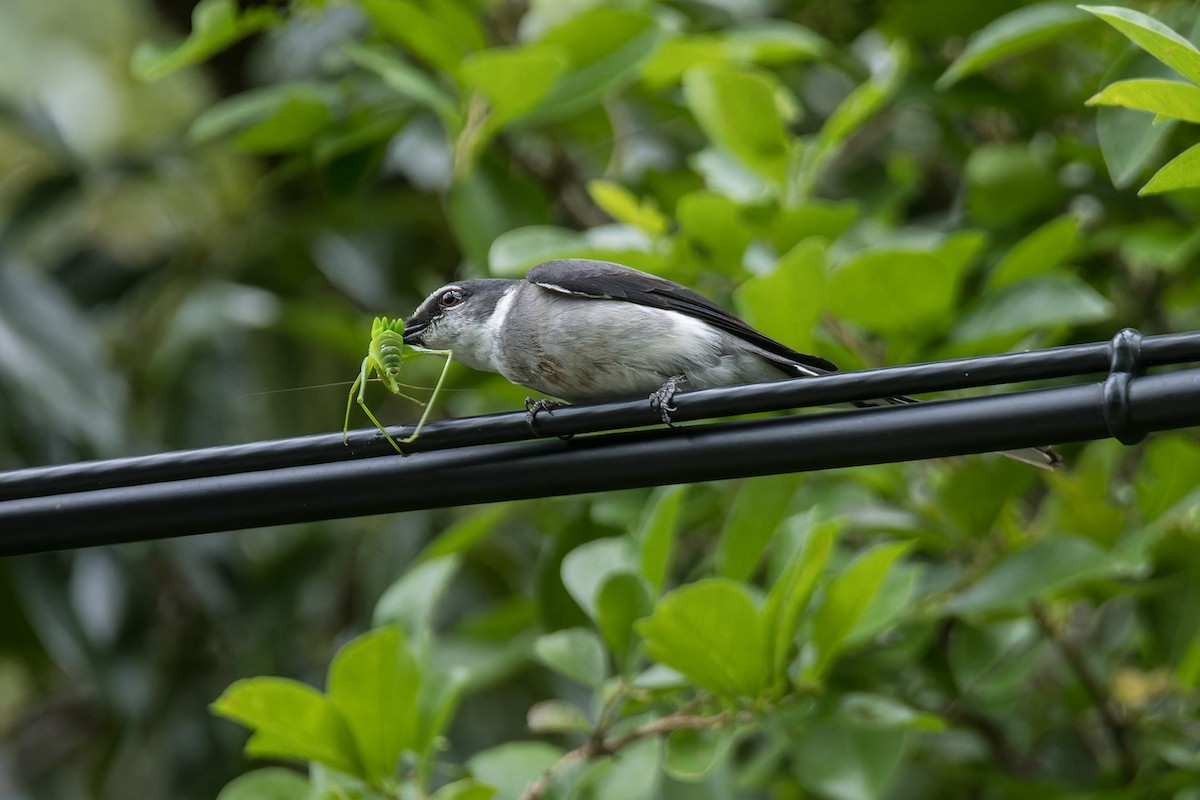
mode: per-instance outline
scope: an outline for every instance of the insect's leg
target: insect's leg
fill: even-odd
[[[431,411],[440,391],[453,359],[453,354],[451,350],[421,350],[427,352],[445,357],[445,364],[423,413],[411,435],[399,441],[409,444],[417,438]]]
[[[384,427],[369,409],[365,402],[364,395],[367,381],[364,377],[360,384],[357,396],[357,402],[371,421],[395,449],[399,453],[404,454],[402,450],[394,439],[389,435]],[[364,359],[362,376],[366,376],[368,369],[368,359]]]
[[[356,392],[360,386],[365,387],[367,381],[369,356],[363,360],[359,373],[351,387],[348,395],[347,406],[343,431],[343,441],[344,445],[348,445],[348,430],[351,411]],[[359,399],[359,403],[362,404],[362,390],[358,391]]]

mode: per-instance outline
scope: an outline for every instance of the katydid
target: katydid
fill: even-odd
[[[360,372],[350,389],[343,432],[343,440],[347,443],[350,414],[355,398],[369,418],[398,452],[404,454],[399,443],[410,443],[418,437],[440,391],[452,360],[452,350],[432,350],[403,343],[404,323],[402,319],[389,320],[377,317],[373,321],[371,339],[366,357],[362,361]],[[391,393],[413,401],[425,408],[411,435],[396,442],[367,406],[364,400],[364,391],[373,371],[378,374],[382,383]],[[401,364],[415,354],[438,354],[446,359],[444,367],[428,401],[424,402],[401,392],[398,380]]]

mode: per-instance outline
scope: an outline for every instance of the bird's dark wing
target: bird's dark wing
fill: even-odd
[[[620,300],[649,307],[679,312],[701,320],[754,345],[783,362],[804,365],[821,372],[834,372],[838,367],[827,359],[798,352],[756,330],[740,319],[696,292],[674,282],[615,263],[586,259],[559,259],[540,264],[530,269],[525,278],[528,282],[549,290],[584,298]]]

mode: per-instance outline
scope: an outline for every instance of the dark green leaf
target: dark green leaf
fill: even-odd
[[[1075,255],[1079,247],[1080,240],[1077,221],[1072,217],[1064,215],[1044,224],[1015,245],[992,272],[991,281],[994,286],[1001,287],[1023,279],[1051,271]]]
[[[834,542],[842,526],[840,520],[812,525],[811,521],[801,544],[796,547],[772,586],[766,602],[764,613],[770,638],[771,664],[775,680],[782,683],[793,653],[794,643],[800,624],[801,615],[807,607],[819,578],[822,574],[832,552]]]
[[[684,729],[674,731],[667,737],[663,762],[663,770],[669,775],[677,780],[690,782],[702,780],[729,751],[736,735],[732,729],[726,728],[712,731]]]
[[[667,575],[670,559],[678,529],[683,500],[687,492],[687,484],[657,490],[648,504],[640,524],[637,539],[639,543],[641,572],[656,593],[661,592]]]
[[[596,599],[596,622],[605,640],[626,670],[630,667],[636,652],[633,646],[635,621],[648,615],[654,606],[645,581],[638,576],[628,572],[618,572],[610,575],[603,584]]]
[[[965,614],[1020,608],[1032,600],[1104,573],[1109,562],[1104,551],[1086,540],[1069,536],[1056,536],[1036,543],[1005,556],[980,579],[947,603],[946,608],[950,613]]]
[[[1052,274],[1024,280],[985,296],[981,303],[964,315],[953,332],[952,337],[955,341],[966,342],[1048,326],[1082,324],[1107,319],[1113,314],[1113,304],[1080,279],[1068,274]]]
[[[903,730],[862,728],[832,723],[825,723],[805,730],[798,738],[794,752],[793,772],[801,784],[822,796],[840,800],[876,800],[886,793],[908,747],[909,733]]]
[[[372,626],[398,625],[412,641],[419,643],[429,635],[434,609],[459,567],[459,558],[452,555],[424,562],[416,566],[392,583],[375,604]]]
[[[435,68],[453,74],[465,54],[479,45],[479,41],[468,42],[460,35],[469,28],[455,26],[455,20],[442,18],[437,12],[438,2],[426,6],[413,0],[361,0],[361,6],[378,30],[387,38],[397,42]],[[442,4],[452,6],[456,0],[438,0]]]
[[[938,89],[946,89],[965,77],[980,71],[1003,59],[1030,50],[1059,38],[1088,20],[1074,5],[1059,3],[1041,3],[1020,8],[1000,17],[972,36],[966,47],[935,84]]]
[[[826,294],[826,307],[838,316],[855,321],[868,328],[885,332],[913,331],[937,325],[947,318],[956,303],[964,271],[929,253],[905,251],[872,251],[859,256],[837,269],[829,279]]]
[[[741,484],[726,515],[716,555],[718,573],[733,580],[745,581],[751,577],[765,548],[783,521],[799,482],[795,475],[779,475],[748,479]]]
[[[826,304],[826,249],[822,241],[816,237],[803,240],[782,257],[771,272],[753,277],[742,284],[735,293],[735,301],[740,312],[750,323],[768,335],[802,352],[815,350],[814,330]]]
[[[158,80],[181,68],[198,63],[223,50],[242,38],[275,24],[281,19],[275,8],[267,6],[255,6],[240,11],[236,0],[200,0],[192,10],[192,32],[185,40],[169,45],[154,45],[143,42],[133,52],[132,69],[135,76],[144,81]]]

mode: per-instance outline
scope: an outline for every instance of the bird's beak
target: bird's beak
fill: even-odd
[[[428,322],[417,322],[409,320],[405,322],[405,330],[403,338],[404,344],[411,345],[421,345],[423,332],[428,326]]]

